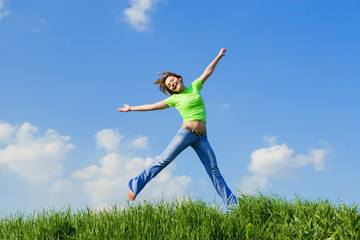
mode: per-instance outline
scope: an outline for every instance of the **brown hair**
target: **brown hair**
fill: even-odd
[[[161,92],[162,92],[166,95],[168,95],[168,92],[171,95],[176,94],[176,93],[172,91],[165,85],[165,80],[166,82],[167,77],[172,76],[179,78],[183,78],[181,76],[170,72],[166,71],[164,72],[158,72],[157,74],[162,77],[158,79],[153,83],[158,84],[159,84],[159,88]]]

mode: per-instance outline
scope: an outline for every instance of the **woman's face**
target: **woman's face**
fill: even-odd
[[[165,86],[166,84],[167,88],[173,92],[179,92],[183,90],[183,87],[182,78],[178,78],[174,76],[168,76],[165,81]]]

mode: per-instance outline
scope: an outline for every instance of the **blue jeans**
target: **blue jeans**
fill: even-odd
[[[206,170],[217,192],[221,197],[225,205],[236,204],[236,198],[228,187],[219,170],[217,164],[215,155],[207,139],[207,134],[199,136],[188,130],[182,126],[170,144],[158,160],[154,161],[149,165],[136,177],[130,180],[128,186],[137,196],[148,182],[160,172],[164,168],[169,164],[185,149],[190,145],[195,150]]]

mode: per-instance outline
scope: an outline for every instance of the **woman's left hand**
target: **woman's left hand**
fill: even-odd
[[[226,50],[226,48],[222,48],[219,53],[220,58],[221,57],[225,56]]]

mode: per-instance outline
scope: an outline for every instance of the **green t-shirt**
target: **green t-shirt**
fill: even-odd
[[[174,106],[179,112],[183,119],[183,122],[193,121],[200,120],[206,122],[206,112],[204,103],[202,98],[200,94],[200,90],[202,89],[202,82],[200,79],[196,79],[187,89],[180,93],[171,95],[170,97],[164,100],[168,105],[170,107]]]

